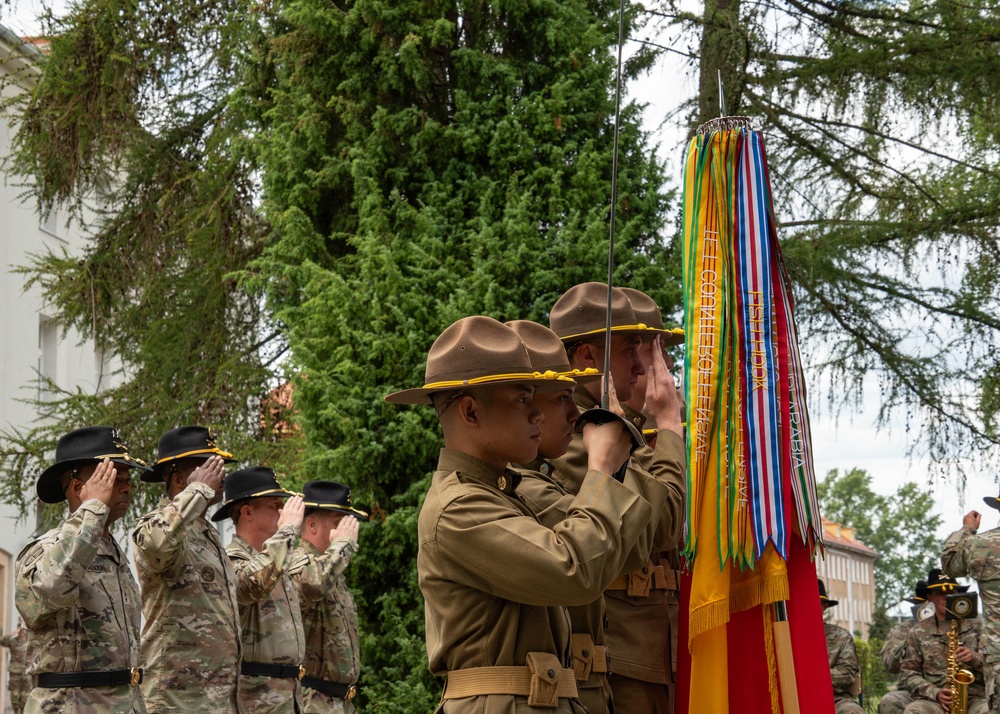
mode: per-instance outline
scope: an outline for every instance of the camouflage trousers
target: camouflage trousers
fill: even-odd
[[[885,694],[878,703],[878,714],[902,714],[907,706],[914,701],[913,697],[908,691],[902,690],[898,690]]]
[[[865,714],[864,710],[861,706],[855,699],[845,696],[835,696],[835,714]]]
[[[11,673],[8,682],[8,691],[10,699],[10,705],[16,711],[25,709],[28,696],[32,688],[31,678],[22,674]]]
[[[302,687],[302,694],[303,706],[302,710],[303,714],[354,714],[355,709],[351,701],[331,696],[307,687]]]
[[[903,714],[948,714],[948,711],[938,703],[927,700],[919,700],[913,702],[906,707]],[[967,710],[968,714],[989,714],[989,708],[986,699],[979,698],[969,700]]]

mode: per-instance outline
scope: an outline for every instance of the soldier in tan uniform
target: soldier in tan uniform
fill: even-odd
[[[906,644],[909,633],[914,625],[918,620],[918,612],[921,605],[926,602],[927,592],[927,583],[924,579],[916,582],[915,593],[911,598],[905,598],[904,601],[911,603],[913,616],[910,620],[899,623],[892,628],[887,635],[880,653],[881,660],[887,672],[896,676],[900,673],[901,665],[906,657]],[[895,691],[889,692],[880,699],[878,705],[878,714],[902,714],[907,705],[913,701],[912,695],[904,689],[897,688]]]
[[[865,714],[858,701],[855,691],[860,671],[853,635],[843,628],[831,622],[824,622],[835,707],[835,714]],[[819,594],[825,617],[828,610],[837,605],[839,601],[830,599],[827,595],[825,582],[818,580]]]
[[[299,539],[304,510],[302,497],[282,489],[272,470],[264,467],[253,467],[230,473],[225,480],[225,500],[211,520],[218,522],[229,517],[234,523],[236,532],[226,550],[235,571],[243,648],[239,689],[239,702],[243,713],[292,714],[301,710],[300,679],[304,673],[305,641],[297,593],[288,572],[294,547]]]
[[[8,693],[10,697],[10,704],[15,714],[22,714],[29,694],[32,688],[31,679],[25,674],[27,638],[23,627],[18,626],[13,634],[0,637],[0,645],[9,649],[8,678]]]
[[[677,564],[666,554],[677,546],[682,536],[686,459],[676,387],[664,363],[660,380],[649,380],[644,400],[647,410],[659,430],[655,448],[641,447],[633,456],[631,467],[658,480],[669,489],[668,497],[657,513],[657,528],[646,562],[632,571],[619,574],[605,594],[607,609],[607,637],[612,673],[609,679],[616,711],[633,714],[670,712],[671,657],[669,596],[668,589],[677,590]],[[601,283],[584,283],[569,290],[554,305],[550,315],[551,329],[562,339],[572,367],[580,369],[603,367],[604,362],[607,286]],[[647,369],[641,357],[642,344],[655,338],[675,343],[680,337],[646,317],[640,321],[626,293],[616,287],[612,292],[611,374],[620,400],[626,404],[635,397],[636,386]],[[581,439],[576,437],[563,457],[554,461],[556,476],[570,492],[576,492],[586,471],[587,452]],[[590,385],[580,385],[574,396],[581,411],[597,406],[600,394]],[[663,364],[661,348],[649,352]],[[596,627],[574,619],[574,628]]]
[[[431,671],[447,678],[439,711],[447,714],[582,713],[570,654],[571,628],[566,606],[592,603],[619,571],[624,557],[653,515],[644,498],[610,476],[628,459],[632,439],[620,421],[586,425],[584,437],[592,454],[589,471],[566,518],[551,528],[541,523],[516,493],[522,478],[507,464],[534,462],[541,439],[541,412],[534,402],[535,391],[556,391],[573,382],[566,377],[535,372],[522,342],[515,331],[485,316],[460,319],[440,335],[428,353],[424,387],[386,396],[389,403],[434,405],[446,442],[419,516],[418,580],[424,597],[428,657]]]
[[[616,702],[627,711],[631,707],[636,710],[660,711],[657,707],[662,704],[661,690],[667,690],[667,708],[662,710],[666,714],[674,710],[680,617],[681,533],[677,531],[677,541],[671,545],[661,540],[656,544],[661,550],[651,552],[649,561],[654,570],[659,565],[663,570],[663,580],[655,581],[648,597],[637,597],[627,592],[628,575],[613,582],[608,595],[609,620],[631,620],[637,624],[633,629],[612,627],[609,631],[609,644],[617,656],[615,672],[611,679]],[[623,406],[626,415],[638,429],[643,430],[650,420],[646,407],[647,382],[653,373],[655,353],[662,354],[664,366],[671,370],[675,366],[664,348],[683,343],[683,331],[679,329],[669,330],[665,328],[660,308],[650,296],[631,288],[621,288],[628,298],[639,323],[662,333],[656,341],[644,340],[638,351],[646,373],[639,376],[632,397]],[[638,450],[633,455],[639,466],[649,471],[653,466],[658,430],[654,430],[645,447]],[[678,417],[683,424],[685,408],[678,394]],[[639,629],[638,622],[646,619],[647,627]],[[663,653],[651,658],[650,652]],[[643,634],[642,638],[633,636],[639,632]]]
[[[960,585],[952,578],[943,574],[939,568],[929,571],[927,583],[929,601],[935,605],[935,615],[917,623],[909,632],[906,648],[906,657],[901,666],[899,685],[911,694],[914,700],[904,710],[904,714],[946,714],[951,711],[955,693],[949,687],[947,674],[949,645],[948,638],[953,622],[946,619],[948,593],[965,592],[969,587]],[[979,619],[959,619],[958,645],[954,654],[958,666],[971,672],[976,679],[968,686],[965,711],[969,714],[986,714],[989,710],[985,694],[983,671],[984,658],[980,651],[983,625]]]
[[[220,450],[208,429],[190,425],[166,432],[159,440],[158,459],[148,480],[162,482],[167,490],[157,509],[141,518],[132,534],[143,605],[142,661],[148,672],[142,687],[149,712],[238,712],[237,689],[242,650],[235,573],[217,530],[206,520],[207,507],[222,500],[224,464],[232,455]]]
[[[574,399],[575,387],[571,385],[563,389],[535,395],[535,401],[544,417],[540,424],[541,439],[536,460],[529,465],[511,465],[524,477],[518,487],[518,495],[532,510],[543,525],[552,527],[567,517],[575,497],[559,479],[553,461],[564,455],[572,441],[580,411]],[[607,614],[603,595],[587,605],[568,607],[573,628],[572,644],[573,666],[581,701],[592,714],[601,714],[610,710],[611,689],[607,675],[610,670],[612,656],[606,645],[604,622]],[[593,376],[571,368],[560,339],[549,329],[530,321],[516,321],[506,324],[518,333],[525,345],[534,371],[543,373],[549,371],[569,375],[580,383],[596,384],[601,376],[597,369],[592,369]],[[655,513],[661,512],[670,489],[641,472],[629,467],[624,474],[624,483],[644,497]],[[630,571],[643,565],[648,559],[658,522],[652,519],[626,557],[622,570]],[[611,408],[623,416],[611,383]],[[636,440],[642,439],[636,429]]]
[[[1000,713],[1000,528],[995,528],[979,533],[981,514],[972,510],[963,519],[963,527],[949,536],[944,547],[941,560],[944,572],[953,577],[970,577],[976,579],[983,608],[983,625],[982,653],[985,657],[984,671],[986,682],[986,694],[989,699],[991,711]],[[1000,497],[984,497],[984,502],[992,508],[1000,510]]]
[[[118,714],[146,712],[139,684],[143,675],[139,667],[140,595],[125,555],[110,532],[111,525],[127,513],[131,495],[130,468],[147,469],[142,462],[130,456],[116,429],[108,427],[88,427],[64,434],[56,446],[56,463],[41,473],[36,486],[38,498],[45,503],[68,502],[70,514],[65,523],[28,544],[16,562],[15,604],[28,632],[27,673],[36,679],[26,705],[26,711],[51,713],[96,711]]]
[[[357,609],[343,574],[352,557],[358,550],[359,520],[368,520],[368,514],[352,505],[349,487],[330,481],[310,481],[303,487],[303,500],[306,510],[301,542],[293,555],[289,570],[299,598],[306,641],[305,668],[303,683],[304,712],[308,714],[350,714],[355,711],[352,701],[356,693],[356,685],[360,672],[360,657]]]

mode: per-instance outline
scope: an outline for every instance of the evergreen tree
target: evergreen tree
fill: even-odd
[[[471,314],[546,322],[547,311],[562,292],[581,280],[603,280],[606,263],[612,148],[615,15],[610,5],[574,1],[555,3],[356,2],[325,5],[299,1],[282,6],[283,30],[271,45],[276,77],[267,108],[268,130],[263,162],[265,209],[274,232],[254,270],[275,316],[286,326],[295,378],[295,402],[306,443],[305,465],[312,476],[345,480],[385,514],[379,527],[367,529],[352,572],[363,614],[366,709],[373,711],[430,711],[441,687],[426,672],[422,604],[416,582],[416,517],[442,442],[432,409],[390,407],[381,398],[394,389],[422,384],[425,358],[433,339],[456,318]],[[663,171],[636,125],[637,107],[628,105],[622,120],[616,282],[647,289],[667,307],[676,306],[676,289],[661,282],[665,197],[660,185]]]

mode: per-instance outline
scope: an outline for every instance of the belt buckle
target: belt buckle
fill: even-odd
[[[298,665],[298,673],[297,678],[298,680],[302,680],[306,673],[306,668],[302,664]]]
[[[345,699],[348,701],[352,700],[356,696],[357,692],[356,686],[352,684],[348,688],[347,695],[346,693]]]
[[[141,677],[142,673],[140,668],[136,667],[132,667],[130,670],[130,686],[134,687],[140,685]]]

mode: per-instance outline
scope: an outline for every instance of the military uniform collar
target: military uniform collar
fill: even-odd
[[[640,412],[625,404],[621,404],[622,408],[624,412],[626,419],[634,425],[638,430],[642,430],[647,420],[647,416],[641,412]]]
[[[438,465],[438,471],[455,472],[460,472],[465,479],[493,487],[509,495],[513,493],[521,479],[520,475],[508,468],[500,469],[462,452],[451,449],[443,448],[440,453]]]

